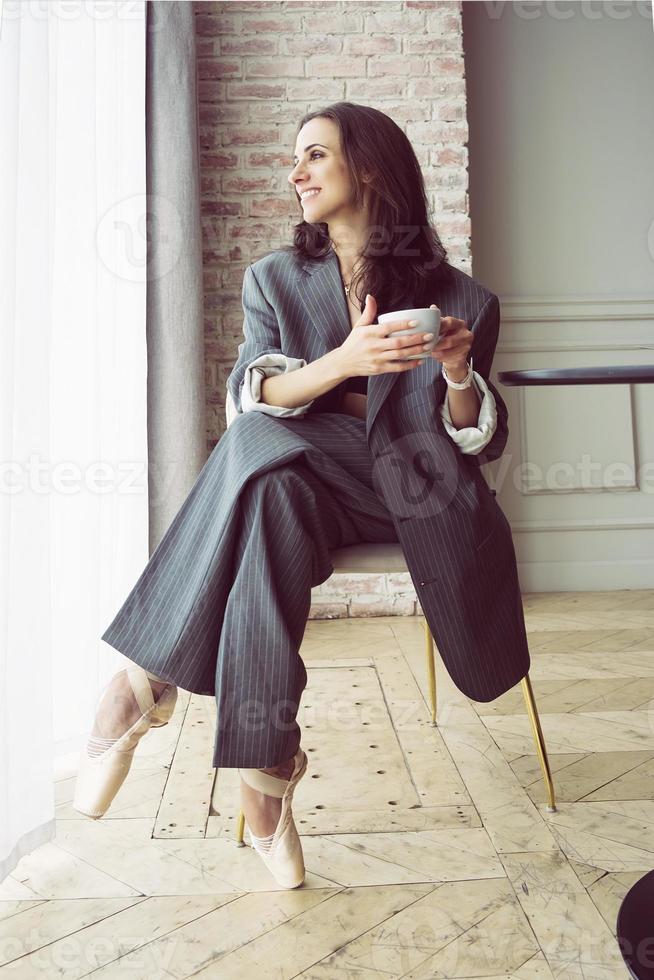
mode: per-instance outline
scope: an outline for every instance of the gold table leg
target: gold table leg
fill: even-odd
[[[528,674],[520,681],[529,717],[546,788],[548,800],[547,812],[557,812],[554,788],[546,748],[530,680]]]
[[[436,688],[436,681],[434,657],[434,647],[433,638],[426,619],[422,619],[425,632],[429,690],[431,704],[432,720],[432,725],[437,728],[436,711],[437,707]]]

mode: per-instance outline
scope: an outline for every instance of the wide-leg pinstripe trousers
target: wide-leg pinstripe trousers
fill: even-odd
[[[301,732],[296,717],[308,675],[299,652],[309,613],[312,588],[326,581],[333,572],[329,549],[362,542],[398,541],[391,515],[373,487],[373,461],[368,447],[363,420],[337,413],[317,413],[285,418],[250,411],[237,416],[217,444],[186,499],[128,597],[102,638],[139,665],[191,692],[216,695],[217,712],[213,767],[271,767],[291,757],[299,749]]]

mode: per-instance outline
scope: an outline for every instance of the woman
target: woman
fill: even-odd
[[[303,854],[291,812],[292,794],[307,765],[295,719],[307,676],[298,652],[308,617],[311,589],[332,574],[329,549],[361,541],[397,541],[398,517],[379,496],[366,432],[395,375],[428,371],[427,382],[446,381],[439,417],[454,450],[471,459],[497,441],[496,456],[506,440],[506,411],[487,382],[496,336],[477,335],[485,378],[467,362],[475,337],[463,318],[443,316],[440,341],[426,359],[405,359],[424,352],[430,338],[415,333],[393,336],[407,321],[384,328],[375,321],[380,312],[429,306],[456,286],[473,315],[497,298],[445,261],[445,250],[429,222],[422,173],[408,138],[388,116],[373,108],[342,102],[305,115],[298,128],[289,183],[305,218],[295,227],[294,244],[265,257],[246,269],[243,292],[245,338],[227,385],[238,414],[210,456],[182,508],[103,638],[138,665],[117,674],[103,694],[87,748],[81,756],[74,807],[93,818],[104,814],[126,776],[136,744],[151,725],[165,724],[173,712],[178,687],[216,696],[218,712],[214,765],[240,768],[242,805],[253,845],[280,884],[294,888],[304,880]],[[479,478],[471,465],[465,469],[467,500],[479,493]],[[264,718],[253,722],[245,709],[254,703]],[[407,410],[414,396],[395,386]],[[459,545],[470,544],[465,523]]]

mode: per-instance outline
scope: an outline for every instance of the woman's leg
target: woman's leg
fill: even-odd
[[[240,500],[241,523],[235,553],[233,586],[228,597],[218,653],[216,692],[218,711],[214,767],[257,768],[288,781],[293,771],[293,758],[300,745],[300,729],[295,719],[308,676],[299,652],[309,613],[312,587],[327,578],[332,568],[328,553],[352,530],[346,515],[334,503],[323,484],[300,461],[264,473],[250,481]],[[251,832],[259,838],[273,834],[280,818],[282,799],[265,795],[241,780],[241,805]]]
[[[127,669],[122,669],[114,675],[101,698],[96,713],[93,727],[87,746],[87,751],[90,757],[98,756],[127,731],[138,719],[142,713],[127,674]],[[154,701],[157,702],[162,693],[171,684],[153,673],[145,671],[150,682]]]
[[[240,522],[234,556],[233,583],[225,608],[216,664],[217,727],[213,763],[215,767],[272,768],[292,758],[300,746],[300,730],[294,718],[308,677],[299,651],[310,609],[312,587],[327,579],[333,570],[328,551],[340,543],[345,519],[317,478],[300,462],[295,461],[251,478],[240,500]]]

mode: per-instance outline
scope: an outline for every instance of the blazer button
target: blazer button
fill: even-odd
[[[426,585],[425,584],[424,580],[423,582],[422,580],[419,584],[422,586]]]

